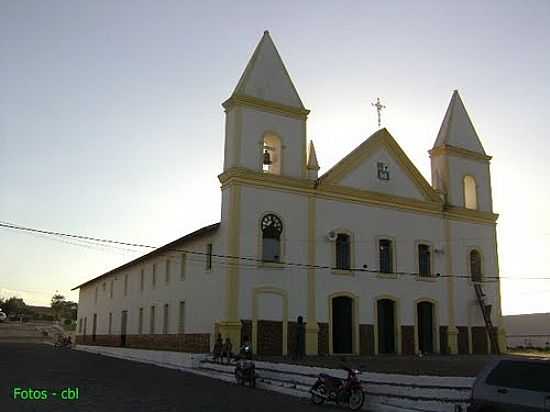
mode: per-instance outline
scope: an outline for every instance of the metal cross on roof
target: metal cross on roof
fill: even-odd
[[[380,98],[377,98],[377,99],[376,103],[371,103],[372,106],[376,107],[378,118],[378,126],[380,129],[381,123],[381,111],[387,107],[381,103]]]

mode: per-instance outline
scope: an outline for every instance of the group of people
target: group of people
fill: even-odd
[[[229,364],[233,356],[231,339],[227,337],[223,341],[221,334],[218,334],[213,351],[213,357],[215,362],[224,363],[224,358]],[[294,356],[293,356],[296,361],[304,358],[305,354],[305,324],[302,316],[298,316],[296,324],[296,342]],[[242,345],[240,349],[240,355],[243,355],[243,349],[246,356],[251,356],[252,352],[251,345],[248,337],[244,337]]]
[[[227,336],[224,342],[220,334],[219,333],[214,346],[213,356],[214,354],[214,361],[224,363],[224,357],[227,361],[228,364],[233,356],[232,349],[232,344],[230,338]]]

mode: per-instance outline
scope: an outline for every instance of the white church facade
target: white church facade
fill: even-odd
[[[265,32],[231,97],[223,103],[226,115],[224,165],[219,178],[222,194],[221,221],[201,229],[79,286],[77,343],[91,345],[107,345],[192,352],[210,352],[218,332],[237,347],[245,337],[250,339],[256,352],[267,355],[283,355],[294,352],[297,316],[302,316],[306,325],[306,355],[341,354],[489,353],[493,346],[474,285],[481,285],[484,303],[502,349],[505,335],[502,327],[496,231],[497,214],[493,213],[490,172],[490,156],[486,154],[458,93],[454,92],[430,155],[432,172],[430,185],[385,128],[377,131],[324,174],[318,176],[319,167],[313,143],[307,144],[306,124],[309,111],[304,106],[269,35]]]

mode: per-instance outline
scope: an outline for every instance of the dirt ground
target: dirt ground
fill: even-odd
[[[391,373],[415,375],[448,376],[475,377],[489,361],[500,358],[497,355],[432,355],[420,357],[412,356],[378,355],[380,356],[354,357],[349,356],[343,357],[307,357],[302,360],[296,360],[286,357],[273,357],[261,356],[256,359],[273,362],[281,362],[311,366],[333,368],[340,368],[342,364],[357,368],[365,372]],[[537,356],[530,353],[516,353],[500,356],[511,358]],[[550,354],[547,355],[550,362]]]

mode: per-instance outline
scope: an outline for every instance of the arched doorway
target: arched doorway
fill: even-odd
[[[377,301],[377,312],[378,334],[378,352],[381,354],[391,354],[396,353],[395,320],[395,304],[393,300],[389,299],[381,299]]]
[[[252,346],[257,354],[268,355],[283,356],[287,354],[288,304],[288,299],[286,291],[277,288],[267,287],[260,287],[253,290],[252,311]]]
[[[349,354],[353,353],[353,300],[351,297],[343,296],[339,296],[332,299],[332,347],[333,353]]]
[[[417,326],[418,340],[418,348],[421,353],[434,353],[434,303],[423,301],[417,304],[417,318],[418,322]]]

